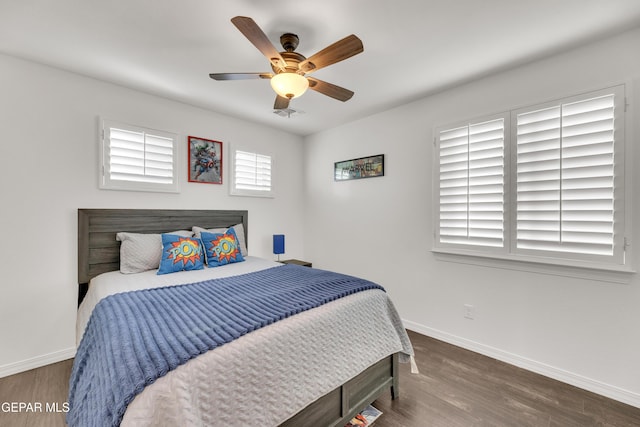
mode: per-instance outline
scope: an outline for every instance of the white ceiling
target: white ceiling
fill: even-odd
[[[640,0],[268,0],[0,0],[0,52],[39,62],[179,101],[304,135],[313,133],[415,100],[448,87],[570,48],[597,38],[640,26]],[[274,93],[266,80],[214,81],[207,76],[212,72],[270,72],[269,62],[229,21],[235,15],[251,16],[280,51],[279,36],[287,31],[298,34],[301,40],[297,51],[308,57],[328,45],[352,33],[363,39],[363,53],[314,73],[314,77],[353,90],[355,96],[344,104],[312,91],[292,101],[291,107],[305,113],[286,118],[273,114]]]

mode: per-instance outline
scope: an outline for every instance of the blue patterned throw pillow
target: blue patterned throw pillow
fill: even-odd
[[[201,239],[204,245],[206,253],[208,267],[215,267],[232,263],[244,261],[240,248],[239,241],[233,228],[229,228],[225,233],[217,233],[201,232]]]
[[[162,234],[162,241],[163,247],[162,256],[159,269],[157,273],[158,275],[187,270],[198,270],[204,268],[202,247],[199,239],[170,234]]]

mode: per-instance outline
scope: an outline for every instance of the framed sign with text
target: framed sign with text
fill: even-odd
[[[365,178],[384,176],[384,154],[336,162],[334,164],[334,181],[341,181]]]

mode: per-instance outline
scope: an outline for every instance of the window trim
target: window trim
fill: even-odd
[[[459,121],[450,125],[434,127],[433,140],[434,152],[433,159],[433,243],[431,251],[440,259],[448,261],[483,265],[544,273],[547,268],[565,270],[565,273],[551,273],[575,277],[583,277],[575,271],[600,270],[608,277],[612,273],[635,273],[630,263],[630,253],[627,248],[630,222],[625,222],[629,217],[627,197],[628,185],[628,177],[625,170],[626,122],[626,88],[625,83],[603,89],[591,91],[525,107],[513,108],[503,113],[484,116],[471,120]],[[611,257],[611,261],[602,261],[602,256],[590,257],[585,255],[582,259],[562,258],[563,253],[550,252],[533,254],[522,250],[516,250],[516,189],[515,180],[516,168],[515,157],[517,153],[515,148],[517,128],[514,124],[515,113],[530,110],[545,105],[564,103],[596,97],[607,93],[615,95],[615,120],[619,122],[615,125],[614,180],[623,180],[623,189],[617,184],[615,189],[614,230],[614,251],[622,251],[621,263]],[[498,251],[490,247],[455,244],[444,244],[440,242],[439,225],[440,218],[439,145],[439,137],[442,130],[451,129],[462,124],[482,121],[505,113],[509,119],[505,126],[505,181],[504,185],[505,197],[505,241],[504,250]],[[623,282],[627,279],[613,278],[613,282]]]
[[[622,284],[628,284],[631,278],[637,271],[630,266],[607,265],[584,262],[585,263],[550,259],[536,259],[532,257],[525,258],[514,256],[506,256],[484,255],[476,251],[472,253],[463,251],[432,248],[431,251],[437,260],[448,262],[517,271],[525,271],[533,273],[576,278]]]
[[[251,150],[237,149],[233,149],[231,152],[231,159],[229,171],[230,175],[229,180],[230,184],[229,189],[229,194],[233,196],[255,197],[264,198],[275,198],[274,187],[274,173],[275,167],[274,156],[270,154],[266,154]],[[242,152],[261,156],[268,157],[270,161],[271,173],[271,177],[269,190],[254,190],[237,188],[236,184],[236,156],[238,152]]]
[[[178,193],[180,189],[179,180],[180,172],[178,159],[179,155],[178,144],[178,135],[171,132],[143,127],[109,119],[104,118],[100,120],[99,145],[99,188],[107,190],[128,191],[157,192]],[[123,180],[113,180],[109,178],[110,165],[108,152],[110,148],[110,142],[108,139],[112,128],[135,132],[142,132],[172,140],[172,183],[168,184]]]

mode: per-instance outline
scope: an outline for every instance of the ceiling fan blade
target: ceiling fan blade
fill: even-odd
[[[271,63],[277,68],[281,70],[285,70],[286,63],[278,51],[273,45],[265,34],[255,22],[252,18],[240,16],[236,16],[230,20],[238,29],[264,56],[268,58]]]
[[[287,109],[289,105],[291,99],[277,95],[274,105],[274,109],[277,110]]]
[[[320,80],[314,78],[308,77],[309,83],[309,88],[315,91],[340,101],[344,102],[350,99],[354,94],[354,92],[339,86]]]
[[[299,66],[300,70],[306,73],[310,73],[343,60],[360,53],[364,50],[362,42],[358,37],[352,34],[338,41],[313,55],[300,63]]]
[[[210,78],[220,81],[231,80],[236,80],[259,79],[270,79],[274,75],[271,73],[212,73],[209,74]]]

